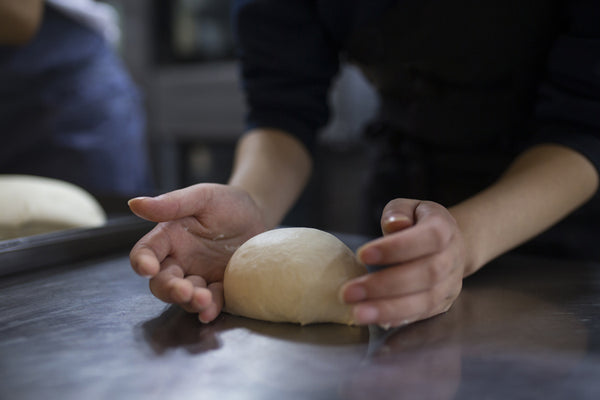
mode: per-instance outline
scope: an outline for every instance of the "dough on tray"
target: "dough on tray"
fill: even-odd
[[[85,227],[95,227],[104,224],[106,220],[106,214],[95,198],[86,191],[79,187],[70,183],[55,179],[26,175],[0,175],[0,240],[37,234],[72,228]]]
[[[288,322],[304,324],[327,322],[353,324],[350,306],[344,304],[337,293],[346,281],[366,273],[366,268],[346,245],[333,235],[320,230],[309,228],[279,228],[262,233],[250,239],[237,249],[231,258],[225,271],[224,280],[225,312],[251,318],[276,322]]]

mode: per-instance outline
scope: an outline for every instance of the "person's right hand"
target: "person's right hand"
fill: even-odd
[[[158,225],[135,244],[130,253],[131,266],[137,274],[150,278],[150,290],[158,298],[168,303],[178,304],[188,312],[199,313],[199,319],[203,322],[209,322],[218,316],[223,306],[223,276],[225,268],[233,252],[244,242],[253,236],[265,230],[265,226],[259,209],[253,199],[244,190],[230,186],[214,184],[199,184],[152,198],[148,197],[135,198],[129,201],[130,208],[136,215],[151,221],[158,222]]]

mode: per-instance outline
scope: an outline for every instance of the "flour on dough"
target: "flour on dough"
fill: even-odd
[[[281,228],[265,232],[250,239],[237,249],[231,258],[225,271],[224,279],[225,311],[237,315],[274,322],[288,322],[304,324],[327,322],[353,324],[351,308],[342,302],[338,294],[341,287],[346,281],[366,273],[366,268],[346,245],[334,236],[326,232],[310,228]]]

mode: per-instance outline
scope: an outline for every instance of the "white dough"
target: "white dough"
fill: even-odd
[[[343,303],[339,297],[339,290],[346,281],[366,273],[366,268],[346,245],[334,236],[326,232],[310,228],[282,228],[265,232],[250,239],[237,249],[231,258],[225,271],[224,280],[225,310],[230,313],[251,318],[276,322],[288,322],[304,324],[327,322],[353,324],[351,308]]]
[[[25,175],[0,175],[0,239],[6,239],[50,232],[65,229],[83,227],[95,227],[104,224],[106,220],[105,212],[94,198],[88,192],[77,186],[63,181],[49,178]]]

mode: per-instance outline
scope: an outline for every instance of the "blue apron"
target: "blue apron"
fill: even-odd
[[[105,40],[100,35],[46,5],[42,25],[33,40],[25,46],[13,47],[0,47],[0,133],[3,143],[0,147],[0,173],[30,174],[57,178],[77,184],[97,195],[130,196],[147,193],[153,188],[145,138],[145,124],[140,95],[118,58]]]

